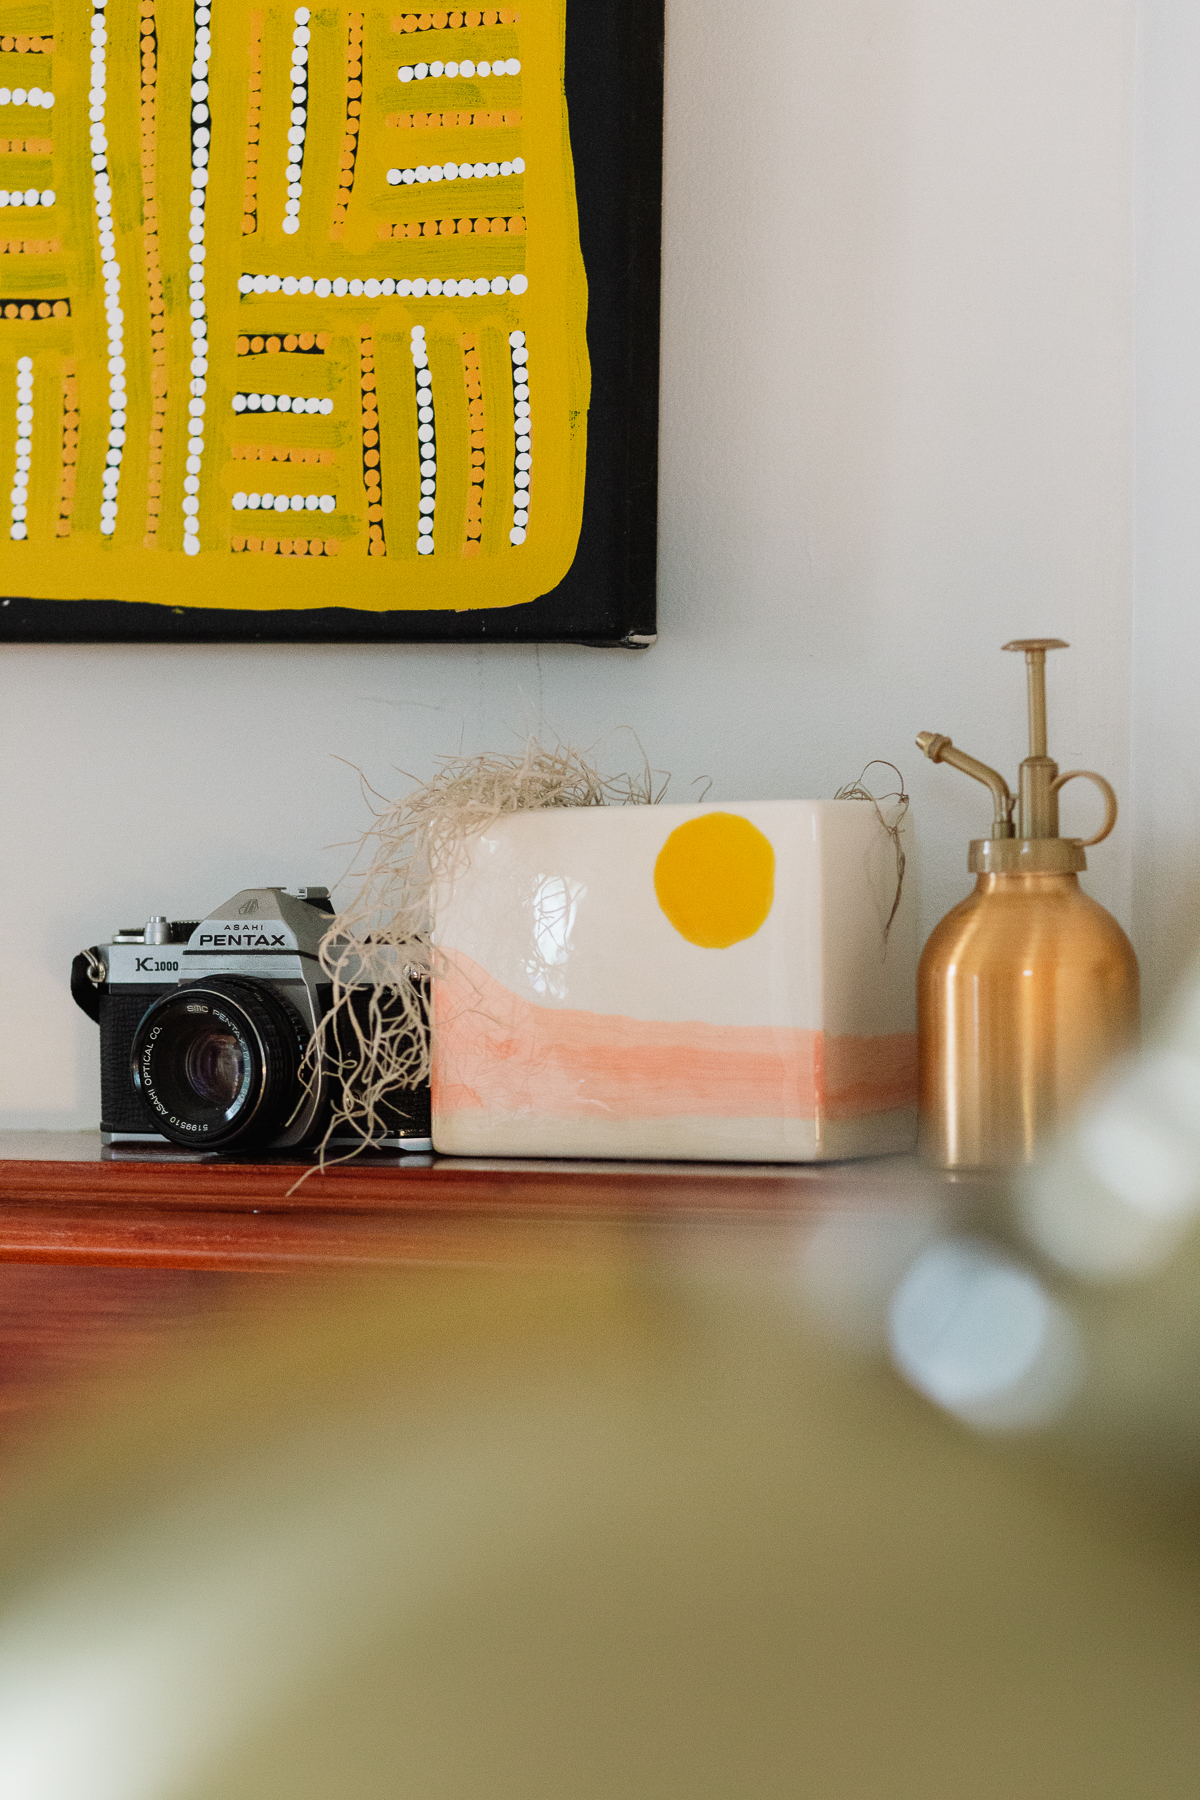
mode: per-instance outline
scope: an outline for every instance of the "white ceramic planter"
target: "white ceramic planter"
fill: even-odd
[[[886,946],[883,932],[897,887],[894,848],[869,803],[780,801],[747,804],[554,810],[508,816],[472,842],[464,870],[438,900],[435,933],[442,973],[433,983],[433,1134],[436,1149],[446,1154],[803,1161],[897,1152],[913,1147],[916,1121],[915,934],[911,871]]]

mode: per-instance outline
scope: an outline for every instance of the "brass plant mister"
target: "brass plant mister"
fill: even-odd
[[[977,877],[974,892],[943,919],[925,945],[918,971],[919,1094],[922,1154],[946,1168],[1006,1167],[1028,1161],[1069,1115],[1105,1064],[1137,1040],[1139,1007],[1138,968],[1132,946],[1114,917],[1081,890],[1077,875],[1087,867],[1085,849],[1107,838],[1117,819],[1117,801],[1109,781],[1089,769],[1060,772],[1047,751],[1045,653],[1070,647],[1059,639],[1026,639],[1004,645],[1005,651],[1024,652],[1028,683],[1029,754],[1021,764],[1016,798],[1000,773],[954,747],[947,736],[922,731],[915,742],[930,760],[948,764],[986,785],[994,798],[991,834],[970,844],[968,867]],[[1076,777],[1091,780],[1105,797],[1105,823],[1092,839],[1062,838],[1058,830],[1059,792]]]

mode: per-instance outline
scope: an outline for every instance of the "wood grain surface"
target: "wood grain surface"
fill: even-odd
[[[268,1270],[435,1261],[534,1262],[593,1255],[633,1243],[643,1231],[702,1226],[717,1230],[785,1225],[831,1205],[850,1204],[922,1180],[912,1163],[782,1166],[477,1163],[449,1159],[376,1157],[322,1170],[300,1163],[208,1160],[124,1151],[92,1161],[90,1141],[76,1145],[73,1158],[31,1156],[28,1137],[8,1156],[0,1136],[0,1260],[195,1269]]]

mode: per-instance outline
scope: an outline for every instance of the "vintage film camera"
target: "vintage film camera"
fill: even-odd
[[[152,918],[145,927],[118,931],[110,944],[83,951],[72,964],[71,988],[76,1002],[100,1027],[103,1141],[156,1140],[226,1153],[299,1148],[323,1140],[343,1078],[338,1065],[352,1066],[353,1026],[344,1014],[335,1019],[314,1077],[303,1060],[315,1030],[331,1009],[332,991],[317,954],[333,911],[326,887],[244,889],[200,922]],[[431,1148],[429,1089],[395,1090],[377,1110],[379,1132],[370,1144],[420,1152]],[[351,990],[350,1005],[363,1021],[372,998],[386,1006],[389,991],[366,984]],[[365,1144],[342,1133],[332,1142]]]

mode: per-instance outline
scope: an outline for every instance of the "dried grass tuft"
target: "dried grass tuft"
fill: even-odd
[[[864,768],[857,780],[837,789],[834,800],[861,800],[873,805],[880,826],[892,841],[896,863],[896,888],[892,906],[883,931],[885,949],[891,928],[900,905],[906,869],[906,857],[901,836],[901,827],[910,807],[910,798],[905,789],[903,776],[896,765],[885,759],[873,759]],[[867,771],[877,766],[891,769],[898,779],[898,788],[878,797],[866,784]],[[894,803],[893,815],[890,819],[883,811],[884,804]]]

